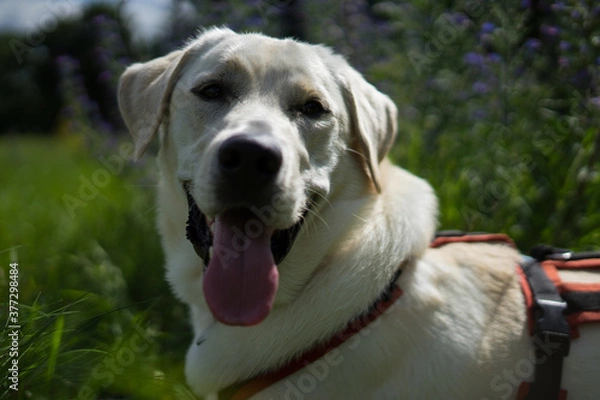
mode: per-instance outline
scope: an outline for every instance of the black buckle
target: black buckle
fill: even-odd
[[[568,305],[561,296],[553,282],[548,277],[539,263],[534,259],[520,263],[534,298],[535,309],[534,322],[534,348],[539,361],[535,366],[534,379],[529,388],[526,400],[558,400],[561,388],[563,358],[569,354],[570,348],[570,329],[565,314]],[[548,254],[556,253],[547,251],[543,258]]]
[[[562,301],[543,299],[537,299],[537,305],[535,331],[535,335],[550,349],[558,356],[564,357],[568,355],[570,350],[570,329],[565,317],[565,312],[567,308],[567,303]]]

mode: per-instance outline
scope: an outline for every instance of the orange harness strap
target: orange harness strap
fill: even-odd
[[[431,248],[437,248],[447,244],[456,243],[503,243],[511,247],[516,248],[515,243],[507,235],[503,234],[477,233],[467,233],[460,231],[441,231],[436,236],[436,237],[430,245]]]

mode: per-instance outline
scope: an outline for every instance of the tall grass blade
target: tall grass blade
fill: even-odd
[[[62,314],[57,317],[54,331],[52,335],[51,342],[50,356],[48,361],[48,365],[46,377],[46,383],[49,384],[51,380],[54,375],[56,368],[60,345],[61,343],[64,330],[64,315]]]

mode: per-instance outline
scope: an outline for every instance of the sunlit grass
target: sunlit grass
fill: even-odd
[[[111,171],[101,159],[79,144],[50,138],[7,138],[0,139],[0,214],[2,228],[0,232],[0,287],[7,288],[9,262],[19,262],[19,393],[11,391],[5,378],[0,385],[0,398],[95,398],[99,396],[152,399],[192,398],[183,381],[182,366],[184,351],[191,338],[184,307],[172,297],[163,277],[163,258],[154,225],[154,197],[152,167],[135,166],[123,158],[119,169],[116,157]],[[118,157],[119,144],[98,149],[98,155]],[[6,354],[10,345],[4,328],[0,354]],[[1,368],[6,373],[10,359],[3,356]],[[0,314],[4,316],[8,308],[3,297]],[[75,206],[64,199],[75,199]]]

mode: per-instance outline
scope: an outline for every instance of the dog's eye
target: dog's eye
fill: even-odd
[[[326,110],[325,108],[319,101],[315,100],[311,100],[309,101],[308,101],[302,106],[300,110],[304,115],[311,116],[317,116],[327,111]]]
[[[224,95],[224,89],[222,85],[215,83],[210,84],[191,89],[191,92],[195,95],[203,99],[208,101],[221,99]]]

